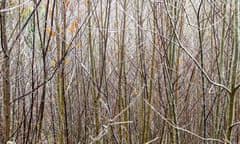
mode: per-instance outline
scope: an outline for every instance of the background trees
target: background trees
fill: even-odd
[[[158,143],[239,143],[239,109],[239,100],[238,35],[238,0],[217,1],[167,0],[160,1],[154,0],[149,1],[139,0],[45,0],[32,1],[12,0],[8,1],[2,0],[0,13],[1,35],[1,72],[1,112],[0,127],[1,142],[4,143],[9,140],[21,143]]]

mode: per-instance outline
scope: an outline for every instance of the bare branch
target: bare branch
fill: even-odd
[[[4,12],[8,12],[16,9],[25,5],[29,4],[32,0],[27,0],[29,1],[26,1],[13,7],[2,9],[1,8],[0,13]]]
[[[147,105],[150,106],[151,109],[160,116],[160,118],[166,122],[172,127],[179,130],[189,134],[198,138],[205,141],[213,141],[217,142],[224,143],[224,141],[219,139],[210,138],[206,138],[202,137],[199,135],[186,129],[179,127],[175,125],[166,118],[159,112],[149,103],[148,104],[147,100],[144,100]]]

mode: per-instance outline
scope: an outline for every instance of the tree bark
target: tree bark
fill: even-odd
[[[10,89],[10,58],[7,42],[6,23],[6,16],[5,12],[1,12],[0,14],[1,40],[1,47],[3,52],[3,56],[2,73],[2,81],[3,89],[2,87],[3,101],[3,116],[3,129],[1,133],[3,133],[3,143],[6,143],[9,138],[10,134],[10,98],[11,94]],[[5,9],[6,7],[6,0],[2,0],[1,5],[1,9]]]

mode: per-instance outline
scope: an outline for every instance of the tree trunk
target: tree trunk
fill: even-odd
[[[10,57],[8,48],[7,43],[6,23],[6,21],[5,12],[1,12],[0,15],[1,34],[1,46],[3,53],[4,57],[3,55],[2,75],[2,79],[3,78],[2,82],[3,88],[2,87],[3,101],[3,119],[3,129],[1,133],[3,133],[3,143],[6,143],[9,138],[10,134],[10,94],[11,94],[10,89]],[[6,0],[2,0],[1,5],[1,9],[5,9],[6,7]]]

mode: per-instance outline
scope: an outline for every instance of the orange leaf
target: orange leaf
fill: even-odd
[[[69,4],[69,0],[65,0],[65,8],[67,8]]]
[[[51,31],[51,36],[54,37],[54,33],[55,32]]]
[[[78,42],[76,46],[79,47],[81,46],[81,42]]]
[[[54,32],[48,27],[46,28],[46,32],[52,36],[53,37],[54,36]]]
[[[74,28],[77,28],[78,24],[77,21],[74,21],[72,24]]]
[[[133,94],[136,95],[137,95],[137,89],[135,87],[133,90]]]
[[[70,26],[68,29],[69,33],[72,33],[74,30],[75,29],[77,28],[78,24],[75,20]]]
[[[65,64],[67,65],[69,62],[68,58],[65,58]]]
[[[47,26],[46,31],[48,34],[51,32],[51,29],[48,27]]]
[[[74,29],[74,27],[72,27],[72,24],[68,29],[69,33],[72,33]]]

